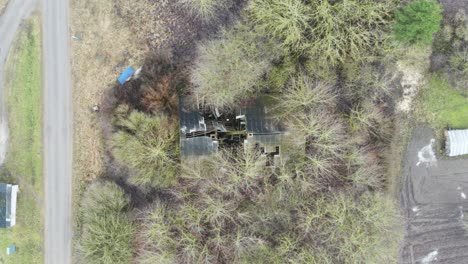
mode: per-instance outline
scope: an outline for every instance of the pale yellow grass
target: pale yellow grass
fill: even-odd
[[[142,46],[138,44],[127,23],[117,16],[114,7],[113,0],[71,0],[71,33],[82,40],[71,40],[72,66],[74,93],[73,97],[74,103],[74,178],[81,181],[89,181],[99,176],[103,171],[103,159],[104,155],[102,135],[98,118],[90,109],[94,104],[98,104],[102,99],[104,92],[113,85],[121,70],[128,65],[136,67],[140,65],[144,51]]]

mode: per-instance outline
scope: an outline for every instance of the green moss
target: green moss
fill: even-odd
[[[453,88],[448,81],[438,76],[434,76],[430,80],[428,84],[421,93],[421,97],[419,102],[421,111],[420,117],[425,121],[430,123],[435,127],[439,129],[444,127],[459,128],[468,128],[468,97],[461,92]]]

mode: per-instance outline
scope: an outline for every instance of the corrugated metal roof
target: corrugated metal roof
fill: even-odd
[[[0,184],[0,228],[5,228],[7,227],[6,223],[7,205],[7,204],[10,199],[8,199],[7,188],[7,184],[1,183]]]
[[[180,144],[180,150],[182,157],[186,158],[190,156],[200,156],[212,154],[218,150],[218,144],[209,137],[205,136],[200,137],[188,138],[181,139]]]
[[[466,130],[448,130],[447,132],[447,136],[446,147],[447,155],[451,157],[463,155],[467,155],[468,153],[468,129],[464,129]]]
[[[181,97],[179,100],[179,112],[180,130],[182,138],[185,134],[190,133],[198,132],[202,132],[206,131],[206,125],[203,116],[199,112],[191,110],[188,102],[185,98]]]
[[[11,186],[10,184],[0,183],[0,228],[8,228],[11,226],[10,221],[6,219],[10,219],[11,209]]]
[[[215,131],[227,133],[231,128],[227,128],[217,119],[224,114],[220,113],[218,109],[215,109],[213,115],[207,115],[206,120],[201,112],[192,109],[188,98],[182,96],[179,101],[180,133],[180,149],[182,158],[207,155],[214,153],[218,150],[218,142],[207,136],[211,132]],[[273,103],[266,97],[262,97],[254,100],[247,106],[231,109],[232,113],[228,113],[238,117],[242,117],[239,122],[243,122],[246,128],[240,129],[248,134],[249,140],[245,143],[254,145],[257,144],[262,147],[269,153],[275,152],[277,147],[282,145],[285,130],[281,125],[280,121],[274,118],[270,109]]]
[[[267,101],[262,98],[256,100],[254,104],[246,108],[243,112],[245,112],[246,124],[246,129],[248,133],[259,134],[267,134],[276,133],[280,132],[284,130],[280,125],[279,121],[270,116],[267,112],[267,109],[265,101]]]

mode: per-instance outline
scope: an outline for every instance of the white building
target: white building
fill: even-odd
[[[446,150],[446,154],[451,157],[463,155],[468,155],[468,129],[463,129],[465,130],[447,130],[446,133],[446,143],[445,148]]]
[[[7,184],[5,183],[0,183],[0,228],[9,228],[15,225],[16,223],[17,195],[19,189],[18,185]]]

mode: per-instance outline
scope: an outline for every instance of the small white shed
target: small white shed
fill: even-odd
[[[465,130],[447,130],[446,133],[446,144],[445,146],[446,150],[446,154],[451,157],[463,155],[467,155],[468,153],[468,129],[463,129]]]

